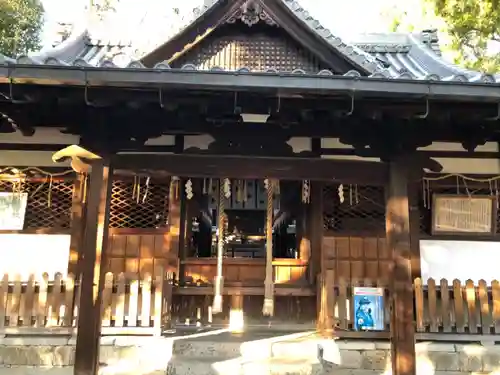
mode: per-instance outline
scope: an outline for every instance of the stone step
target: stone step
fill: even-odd
[[[272,351],[272,357],[285,357],[292,358],[309,359],[313,360],[319,357],[319,348],[321,344],[321,340],[312,338],[307,340],[292,340],[276,342],[272,344],[271,353]]]
[[[175,357],[171,361],[167,375],[318,375],[322,374],[322,365],[317,361],[311,361],[302,359],[280,358],[277,357],[258,360],[246,360],[242,358],[237,358],[226,360],[222,359],[202,357],[200,358]]]
[[[253,360],[269,358],[275,356],[292,356],[296,358],[316,358],[317,354],[317,345],[314,340],[306,339],[311,334],[308,332],[285,335],[270,335],[263,337],[260,335],[244,335],[240,336],[222,335],[207,336],[191,338],[185,337],[175,340],[173,343],[172,355],[177,356],[207,358],[224,358],[228,359],[240,357]]]
[[[314,359],[314,360],[286,357],[275,357],[264,360],[245,362],[241,367],[242,370],[241,375],[255,375],[259,374],[274,375],[319,375],[323,373],[323,369],[321,363]]]
[[[206,341],[184,340],[179,340],[173,342],[173,356],[190,358],[188,357],[209,358],[233,358],[242,356],[241,352],[242,342],[214,341]]]

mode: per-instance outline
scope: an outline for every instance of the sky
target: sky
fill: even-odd
[[[309,11],[311,15],[317,19],[326,27],[342,36],[367,32],[383,32],[388,31],[390,19],[387,14],[395,7],[402,8],[416,14],[418,19],[420,0],[300,0],[300,4]],[[42,0],[45,10],[46,25],[43,39],[45,44],[50,44],[54,38],[55,27],[58,22],[76,22],[82,19],[85,7],[91,0]],[[178,7],[182,15],[191,12],[194,8],[203,4],[203,0],[185,0],[169,3],[174,5],[167,5],[169,0],[120,0],[120,7],[133,17],[137,12],[137,7],[144,7],[147,3],[149,7]]]

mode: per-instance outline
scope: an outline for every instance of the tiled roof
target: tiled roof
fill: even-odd
[[[434,31],[428,30],[418,34],[400,34],[396,33],[378,34],[365,34],[354,40],[347,42],[324,27],[315,19],[295,0],[281,0],[295,16],[303,22],[314,32],[326,41],[333,48],[370,73],[370,77],[382,78],[494,83],[500,81],[500,77],[467,70],[446,62],[440,55]],[[114,17],[103,23],[100,27],[89,30],[85,28],[75,31],[71,37],[53,49],[43,53],[11,59],[0,55],[0,64],[41,64],[117,68],[145,68],[139,59],[179,33],[194,21],[202,16],[220,0],[207,0],[203,6],[194,10],[188,17],[171,19],[166,23],[171,26],[159,33],[148,32],[147,27],[152,24],[151,16],[158,20],[158,13],[145,11],[144,15],[135,14],[133,18],[138,24],[130,24]],[[109,31],[115,24],[126,24],[129,30],[141,29],[141,33],[116,31],[114,38]],[[167,63],[158,63],[154,69],[171,69]],[[182,69],[196,70],[193,65],[187,64]],[[354,70],[345,74],[350,76],[362,74]],[[317,73],[321,75],[334,74],[326,70]],[[306,74],[298,69],[292,73]],[[240,67],[240,71],[250,71],[245,67]],[[216,67],[211,70],[222,70]],[[144,40],[144,34],[149,40]],[[127,38],[127,34],[133,37]]]
[[[171,11],[162,16],[154,12],[145,11],[143,15],[136,15],[135,20],[121,19],[115,16],[103,22],[97,27],[93,27],[91,31],[86,32],[77,42],[80,47],[78,54],[61,59],[68,62],[79,59],[85,60],[88,64],[98,66],[106,60],[117,60],[116,65],[125,66],[133,60],[138,60],[143,56],[180,33],[191,23],[204,16],[207,11],[217,4],[220,0],[209,0],[202,6],[197,8],[190,14],[184,17],[175,14]],[[370,73],[379,73],[389,77],[387,70],[371,55],[354,46],[347,44],[340,38],[324,27],[315,19],[295,0],[281,0],[291,12],[314,32],[320,36],[333,48]],[[140,29],[142,38],[126,37],[124,32],[110,32],[119,24],[127,24],[129,29]],[[169,25],[160,31],[147,31],[148,25],[157,25],[159,20],[163,20],[162,24]],[[135,26],[129,22],[136,22]]]
[[[304,8],[300,6],[299,2],[295,0],[282,0],[287,7],[314,32],[320,36],[326,41],[335,49],[368,71],[373,74],[379,73],[387,77],[390,76],[389,72],[372,56],[353,45],[345,43],[339,36],[335,35],[328,29],[321,25],[321,23],[310,15]]]
[[[446,61],[441,55],[435,30],[425,30],[418,34],[396,33],[378,33],[361,35],[350,42],[361,49],[377,58],[379,61],[383,62],[390,72],[392,77],[396,77],[404,74],[418,79],[432,74],[437,76],[441,79],[454,79],[460,81],[478,81],[482,80],[483,74],[462,68]]]
[[[399,75],[388,77],[380,72],[376,72],[368,76],[368,78],[383,79],[391,79],[412,80],[435,81],[475,82],[486,83],[495,83],[500,82],[500,77],[487,74],[482,74],[478,73],[476,76],[469,78],[465,75],[459,74],[446,77],[441,77],[435,74],[422,75],[417,78],[408,73],[403,73]],[[18,64],[19,65],[38,65],[65,66],[86,67],[91,68],[96,67],[81,59],[77,59],[70,63],[59,60],[53,57],[49,57],[44,60],[40,60],[27,56],[21,56],[16,59],[10,59],[0,54],[0,65]],[[116,69],[149,69],[137,60],[129,62],[126,66],[119,66],[110,60],[105,60],[100,63],[99,68]],[[153,70],[172,70],[168,62],[162,62],[154,65]],[[196,66],[192,64],[185,64],[179,69],[172,69],[173,70],[181,70],[194,71],[198,70]],[[317,73],[318,76],[336,76],[334,72],[324,69]],[[358,71],[352,70],[342,75],[353,78],[362,76]],[[301,69],[296,69],[290,74],[297,75],[312,76]],[[234,73],[253,73],[250,69],[246,67],[241,67]],[[277,69],[268,69],[263,72],[253,72],[256,73],[281,74]],[[218,72],[226,71],[221,67],[213,67],[209,71]]]

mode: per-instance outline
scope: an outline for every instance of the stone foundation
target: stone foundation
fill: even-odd
[[[75,338],[60,337],[38,337],[8,337],[0,338],[0,375],[73,375],[73,369],[75,353]],[[144,337],[104,337],[101,339],[100,358],[102,375],[112,374],[117,375],[161,375],[165,374],[172,352],[172,341],[166,338]]]
[[[318,347],[322,342],[313,338],[299,339],[282,336],[253,340],[250,336],[243,339],[213,338],[200,340],[187,336],[175,342],[168,338],[130,337],[103,337],[101,341],[101,375],[156,375],[165,374],[186,375],[190,374],[205,375],[240,375],[262,373],[277,375],[283,374],[292,375],[298,374],[311,375],[331,374],[340,375],[391,375],[389,342],[348,341],[340,340],[335,342],[337,363],[329,364],[318,358]],[[75,338],[53,337],[0,337],[0,375],[72,375],[75,352]],[[421,342],[416,345],[418,359],[417,370],[419,375],[431,375],[500,374],[500,345],[485,345]]]
[[[416,344],[417,360],[417,374],[422,375],[436,375],[481,374],[500,374],[500,345],[486,345],[422,342]],[[390,343],[384,342],[337,341],[340,352],[341,363],[332,366],[332,370],[335,369],[334,373],[339,375],[348,374],[358,375],[379,373],[387,375],[391,374]]]

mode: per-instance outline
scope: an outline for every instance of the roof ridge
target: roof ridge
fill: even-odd
[[[171,18],[176,17],[175,22],[167,22],[158,30],[154,33],[148,33],[148,38],[132,37],[125,42],[120,38],[114,38],[109,35],[109,30],[113,29],[116,24],[116,20],[109,19],[98,26],[99,32],[95,26],[89,30],[90,44],[113,46],[125,45],[143,50],[146,49],[153,49],[158,45],[173,38],[180,33],[193,22],[204,15],[203,14],[221,0],[206,0],[203,4],[184,14],[176,13],[174,7],[166,12],[163,12],[159,15],[156,8],[153,12],[149,7],[145,7],[145,10],[141,17],[133,16],[141,19],[136,25],[126,25],[130,29],[142,28],[152,23],[150,17]],[[103,31],[102,35],[98,35],[101,30]],[[146,33],[140,33],[142,37]],[[143,39],[140,43],[137,39]]]
[[[412,46],[418,49],[419,52],[420,62],[425,64],[424,60],[431,60],[433,64],[437,64],[444,68],[449,70],[456,76],[465,76],[471,81],[484,81],[483,77],[487,75],[480,72],[467,69],[446,61],[443,57],[437,54],[422,40],[417,38],[413,35],[409,33],[409,38],[412,43]]]
[[[387,77],[391,77],[389,71],[372,56],[356,46],[355,45],[344,42],[341,37],[332,33],[329,29],[325,27],[316,19],[310,15],[308,11],[303,8],[297,0],[281,0],[294,14],[314,32],[322,38],[335,49],[358,65],[362,67],[372,74],[379,73]]]
[[[88,22],[80,22],[74,24],[70,35],[66,39],[54,46],[29,54],[29,56],[37,60],[44,60],[48,58],[55,58],[59,60],[66,60],[76,51],[81,50],[88,40]]]

